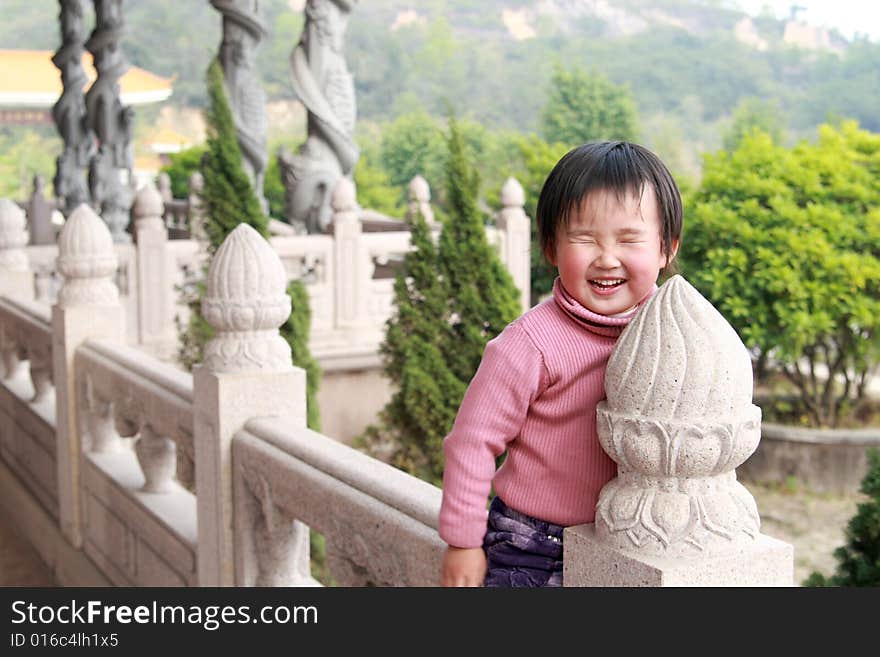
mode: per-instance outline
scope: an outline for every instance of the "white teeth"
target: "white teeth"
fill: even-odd
[[[601,287],[612,287],[623,283],[625,279],[617,279],[613,280],[594,280],[590,282]]]

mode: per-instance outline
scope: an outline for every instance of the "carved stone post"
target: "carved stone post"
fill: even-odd
[[[203,248],[207,248],[208,237],[205,226],[206,218],[206,212],[202,198],[204,187],[204,179],[201,173],[197,171],[191,175],[189,182],[188,207],[188,218],[190,238],[203,244]]]
[[[56,198],[60,200],[65,215],[69,215],[79,204],[90,201],[86,183],[86,172],[94,152],[94,137],[87,120],[83,88],[87,79],[81,63],[85,39],[83,0],[60,0],[60,14],[62,45],[52,58],[53,63],[61,72],[63,91],[52,110],[53,119],[64,143],[62,154],[56,159],[56,172],[53,183]]]
[[[267,149],[267,126],[265,93],[256,66],[256,52],[268,32],[260,8],[260,3],[253,0],[211,0],[211,4],[222,14],[222,40],[218,58],[223,69],[227,94],[236,129],[238,141],[242,154],[242,165],[250,181],[264,214],[268,214],[268,206],[263,189],[265,172],[268,160]]]
[[[408,190],[408,208],[405,216],[408,221],[412,221],[419,212],[429,226],[433,226],[435,221],[433,210],[430,204],[430,187],[426,180],[420,175],[416,175],[410,183]]]
[[[28,242],[28,233],[26,229],[26,219],[25,212],[13,201],[6,199],[0,199],[0,294],[21,299],[34,300],[34,275],[29,266],[29,262],[25,248]]]
[[[138,344],[158,357],[164,356],[164,352],[176,342],[173,327],[173,309],[167,283],[171,269],[167,249],[168,233],[162,218],[163,202],[158,190],[150,184],[138,191],[133,208],[137,252],[138,288]]]
[[[602,489],[596,512],[596,523],[565,529],[565,586],[745,586],[792,585],[793,561],[792,546],[760,534],[760,518],[752,495],[736,479],[735,470],[757,447],[760,437],[761,409],[752,404],[752,372],[749,354],[734,330],[709,302],[679,275],[662,285],[623,332],[609,361],[605,380],[606,400],[597,407],[599,441],[618,466],[618,476]]]
[[[94,0],[96,16],[96,27],[85,45],[93,55],[98,76],[85,97],[89,126],[97,137],[99,145],[97,153],[92,159],[89,171],[89,184],[93,205],[100,210],[102,217],[109,227],[114,242],[131,242],[131,237],[127,232],[134,193],[130,186],[133,166],[132,135],[134,124],[134,112],[130,106],[123,107],[119,97],[119,80],[129,67],[118,44],[124,32],[122,0]]]
[[[308,0],[305,9],[305,22],[300,40],[290,55],[294,91],[307,110],[307,140],[295,155],[282,151],[279,161],[287,193],[287,218],[292,225],[306,228],[308,233],[323,233],[331,218],[331,196],[340,177],[351,177],[360,153],[353,137],[356,114],[354,83],[344,58],[344,37],[349,15],[358,0]]]
[[[79,483],[81,447],[79,416],[74,385],[74,359],[76,348],[88,338],[104,338],[124,342],[124,313],[113,278],[117,267],[117,258],[110,233],[106,226],[88,205],[82,203],[68,218],[59,237],[59,253],[57,267],[65,279],[52,312],[53,350],[53,378],[56,387],[57,461],[59,512],[62,530],[74,546],[80,547],[82,543]]]
[[[366,321],[367,313],[365,308],[371,271],[367,256],[362,251],[362,229],[359,217],[354,183],[345,178],[340,178],[333,194],[332,205],[334,212],[331,228],[334,239],[334,249],[336,268],[334,284],[335,326],[339,328],[356,328]]]
[[[504,252],[500,254],[512,276],[514,283],[520,291],[521,305],[524,311],[531,307],[530,271],[531,267],[530,238],[530,221],[524,210],[525,198],[524,190],[518,181],[511,177],[504,184],[501,191],[502,208],[496,223],[498,229],[504,232]]]
[[[38,174],[33,177],[33,191],[28,204],[27,216],[28,220],[31,245],[54,244],[56,240],[55,228],[52,222],[52,216],[53,208],[51,203],[45,198],[43,190],[44,183],[42,177]]]
[[[208,274],[206,295],[202,302],[202,314],[216,330],[216,336],[205,347],[205,362],[194,369],[194,393],[196,468],[196,485],[199,523],[198,550],[199,584],[203,586],[230,586],[236,584],[234,550],[231,446],[234,435],[250,417],[284,415],[294,425],[306,427],[305,371],[292,365],[290,348],[277,329],[290,315],[290,298],[285,294],[286,275],[280,259],[268,242],[247,224],[240,224],[225,240],[214,256]],[[299,532],[300,542],[290,550],[308,550],[308,532]]]

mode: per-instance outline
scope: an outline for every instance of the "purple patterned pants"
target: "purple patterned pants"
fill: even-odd
[[[563,550],[562,539],[563,527],[537,519],[509,508],[497,495],[490,505],[487,531],[483,546],[487,556],[487,573],[484,583],[485,587],[562,587]]]

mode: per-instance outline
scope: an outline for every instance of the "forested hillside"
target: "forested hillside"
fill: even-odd
[[[701,129],[730,114],[742,98],[755,95],[777,106],[791,129],[804,133],[831,115],[856,118],[865,129],[880,129],[880,45],[864,41],[849,43],[832,33],[830,42],[841,54],[792,47],[782,43],[784,21],[759,17],[751,21],[756,45],[748,45],[735,37],[736,24],[746,16],[729,2],[705,0],[613,0],[606,2],[588,0],[426,0],[411,4],[401,0],[371,0],[358,3],[348,26],[347,56],[356,79],[360,117],[384,121],[421,105],[436,115],[449,99],[459,112],[491,126],[535,130],[554,64],[575,64],[600,71],[615,83],[628,85],[646,128],[665,117],[684,131],[683,138],[699,138]],[[147,0],[125,3],[128,31],[122,45],[131,63],[176,79],[174,103],[204,105],[204,71],[219,42],[220,18],[207,1]],[[302,0],[263,0],[262,5],[273,32],[260,49],[260,63],[270,98],[293,97],[286,60],[300,33]],[[59,37],[56,3],[25,0],[4,0],[4,20],[0,25],[0,48],[57,48]]]

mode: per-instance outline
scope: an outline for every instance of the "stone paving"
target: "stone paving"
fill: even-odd
[[[47,587],[58,586],[50,570],[33,547],[14,529],[8,517],[0,513],[0,587]]]

